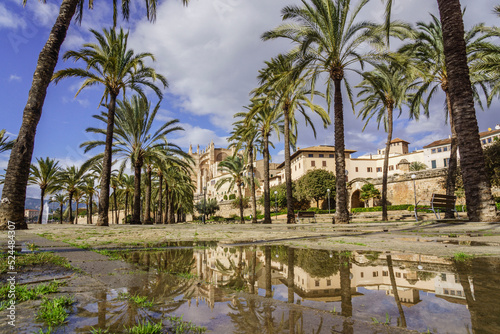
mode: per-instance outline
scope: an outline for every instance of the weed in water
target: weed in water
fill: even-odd
[[[468,260],[470,260],[474,258],[474,255],[470,255],[462,252],[458,252],[453,255],[454,260],[458,262],[464,262]]]
[[[58,292],[60,286],[64,284],[60,282],[55,281],[48,284],[41,284],[34,287],[30,288],[25,285],[16,285],[15,288],[16,299],[19,303],[24,301],[40,299],[44,295]],[[0,300],[4,301],[8,300],[8,296],[10,291],[10,284],[0,285]]]
[[[92,327],[90,331],[90,334],[106,334],[111,333],[107,330],[109,329],[94,328]]]
[[[17,254],[16,257],[16,269],[23,267],[50,263],[61,266],[66,267],[70,266],[67,260],[64,258],[49,252],[41,252],[41,253]],[[0,274],[5,273],[13,270],[8,270],[9,266],[7,257],[3,258],[0,258]]]
[[[172,325],[172,329],[174,333],[191,333],[198,334],[205,333],[206,331],[206,327],[198,326],[190,322],[191,321],[187,322],[183,321],[183,316],[178,317],[174,316],[168,316],[167,319],[171,324]]]
[[[162,324],[160,323],[155,324],[148,321],[144,322],[140,322],[136,325],[132,327],[129,327],[127,332],[131,334],[154,334],[161,333],[162,329]]]
[[[391,321],[391,319],[388,313],[386,311],[386,318],[385,322],[382,322],[377,319],[377,318],[373,317],[370,319],[374,322],[373,323],[377,324],[390,325]]]
[[[37,314],[36,319],[42,321],[50,327],[53,326],[58,326],[66,322],[68,315],[68,307],[75,302],[74,297],[62,296],[58,298],[50,299],[44,297],[40,306],[39,312]]]
[[[143,308],[149,308],[153,307],[154,303],[154,299],[150,301],[149,301],[147,296],[139,296],[137,295],[133,296],[126,292],[119,292],[118,297],[116,297],[120,300],[126,300],[130,301],[138,307]]]
[[[37,245],[33,242],[31,243],[26,243],[27,248],[31,251],[35,251],[39,249],[39,246]]]

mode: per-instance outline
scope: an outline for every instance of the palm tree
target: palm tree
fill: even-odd
[[[343,176],[346,170],[345,155],[343,109],[341,86],[343,81],[345,85],[352,105],[352,91],[345,77],[345,71],[351,70],[353,65],[359,64],[363,65],[364,61],[372,57],[372,54],[363,55],[359,53],[358,47],[370,39],[370,31],[376,28],[375,24],[365,21],[357,23],[355,18],[368,1],[359,1],[354,8],[351,4],[352,0],[310,0],[309,2],[302,0],[302,7],[290,5],[282,9],[283,20],[289,20],[294,22],[283,24],[274,29],[263,34],[263,40],[279,38],[286,38],[292,40],[297,46],[296,52],[309,64],[316,74],[323,72],[328,73],[330,79],[327,84],[327,103],[331,105],[331,96],[334,95],[335,133],[335,160],[337,181],[336,186],[336,223],[348,223],[349,217],[347,206],[347,195],[346,180]],[[333,83],[334,93],[330,94]]]
[[[297,110],[304,116],[306,125],[310,124],[315,137],[317,135],[313,124],[306,111],[306,106],[314,113],[320,116],[325,127],[331,123],[330,119],[326,111],[318,105],[312,103],[308,96],[311,95],[322,95],[321,93],[311,90],[308,84],[309,74],[304,68],[296,65],[293,58],[289,56],[280,55],[266,63],[266,68],[260,71],[258,76],[261,86],[254,92],[257,94],[267,94],[272,96],[276,108],[283,114],[284,124],[285,175],[287,190],[287,224],[295,224],[295,218],[293,208],[290,149],[291,140],[294,142],[293,136],[297,133],[292,133],[289,129],[296,129],[297,125],[295,113]]]
[[[38,165],[31,165],[30,177],[27,184],[33,185],[37,185],[40,187],[41,195],[40,212],[39,210],[38,224],[42,224],[42,215],[44,207],[44,198],[46,194],[50,194],[57,189],[58,174],[60,170],[59,162],[54,159],[48,157],[44,159],[42,158],[37,158]]]
[[[128,33],[124,33],[122,28],[118,34],[114,29],[103,29],[103,35],[93,29],[91,32],[97,40],[98,44],[85,43],[80,51],[68,51],[64,54],[63,59],[81,60],[87,65],[86,69],[76,68],[68,68],[61,70],[54,74],[53,79],[57,84],[62,78],[75,77],[85,79],[77,94],[86,87],[101,84],[106,88],[100,102],[106,99],[107,115],[107,122],[106,139],[103,160],[103,175],[101,181],[99,205],[99,215],[97,225],[102,226],[108,226],[109,190],[111,173],[113,132],[114,128],[116,100],[117,96],[129,88],[145,98],[142,86],[151,88],[161,100],[162,94],[161,89],[154,83],[157,79],[162,83],[164,88],[168,86],[166,79],[152,68],[145,65],[147,59],[156,60],[151,53],[141,53],[134,56],[134,51],[127,48]]]
[[[117,155],[126,158],[122,165],[129,159],[134,169],[134,174],[135,186],[133,206],[132,223],[137,224],[141,223],[140,216],[141,182],[141,170],[145,162],[150,161],[158,162],[165,161],[174,161],[179,164],[185,164],[178,157],[179,155],[189,160],[189,156],[182,151],[177,145],[170,143],[165,143],[164,138],[169,134],[176,131],[183,130],[181,126],[176,126],[178,120],[172,120],[163,124],[159,129],[152,133],[153,122],[160,107],[159,102],[152,111],[150,104],[146,99],[135,95],[129,100],[118,101],[118,106],[116,114],[115,149]],[[81,147],[85,147],[85,152],[98,146],[105,144],[101,141],[90,141],[81,144]],[[95,128],[89,128],[85,131],[100,134],[105,134],[107,130]],[[107,112],[93,117],[105,122],[108,117]],[[150,208],[146,208],[146,215]]]
[[[60,206],[60,224],[64,223],[63,222],[63,206],[66,201],[67,201],[67,197],[63,194],[62,193],[58,193],[51,197],[50,200],[51,203],[58,203]]]
[[[92,219],[93,199],[94,195],[96,191],[95,184],[95,177],[91,175],[87,175],[83,180],[82,189],[86,197],[87,215],[87,224],[93,224]]]
[[[134,176],[132,175],[123,174],[122,177],[122,190],[125,202],[124,204],[125,208],[125,222],[127,222],[127,217],[130,212],[132,212],[132,209],[128,210],[129,208],[129,203],[132,204],[131,197],[134,193]]]
[[[75,202],[76,206],[75,219],[73,223],[74,224],[78,224],[79,208],[80,201],[83,197],[85,194],[83,190],[83,183],[79,183],[81,184],[78,187],[77,186],[73,195]]]
[[[467,62],[466,45],[464,37],[464,29],[460,0],[437,0],[439,9],[443,35],[443,46],[445,58],[445,65],[447,70],[453,122],[456,130],[461,159],[460,160],[466,198],[468,217],[470,221],[496,221],[496,207],[492,196],[490,183],[486,172],[475,111],[473,94]]]
[[[403,106],[407,104],[411,100],[412,96],[410,92],[414,87],[413,79],[407,69],[395,64],[378,63],[373,71],[362,73],[363,81],[357,86],[360,90],[357,97],[364,97],[356,103],[363,105],[358,114],[366,122],[364,129],[370,120],[375,116],[379,127],[382,122],[387,133],[387,138],[384,158],[382,188],[382,220],[386,222],[388,218],[387,209],[387,189],[388,167],[389,157],[393,131],[393,111],[399,109],[399,115],[401,115]],[[418,119],[418,112],[410,109],[410,118],[414,117]]]
[[[452,116],[452,110],[449,90],[448,77],[445,64],[444,56],[442,28],[439,19],[431,14],[432,19],[431,23],[417,22],[418,29],[414,37],[414,41],[408,43],[400,48],[399,52],[408,56],[412,61],[419,72],[422,79],[419,83],[419,88],[415,95],[416,99],[412,102],[412,107],[422,103],[423,97],[427,92],[427,98],[423,102],[425,114],[429,116],[429,106],[432,99],[436,94],[439,86],[445,94],[445,114],[449,121],[451,129],[451,144],[450,157],[448,165],[448,173],[446,183],[446,195],[453,195],[455,191],[455,183],[457,167],[457,142],[456,133]],[[464,37],[467,47],[468,64],[472,64],[477,55],[476,54],[478,50],[483,48],[490,43],[483,42],[483,36],[479,34],[483,27],[482,23],[466,32]],[[476,71],[473,89],[475,99],[482,108],[481,100],[476,85],[482,88],[487,97],[488,93],[484,84],[484,80],[479,77],[480,71]],[[446,213],[446,218],[453,218],[453,212],[450,211]]]
[[[110,183],[111,187],[113,190],[113,200],[114,212],[115,210],[113,221],[114,219],[115,224],[119,224],[119,214],[117,198],[117,194],[121,185],[121,175],[122,174],[117,171],[116,170],[114,174],[112,170]]]
[[[280,126],[282,127],[283,119],[277,108],[273,107],[271,99],[266,96],[258,98],[254,98],[246,119],[247,124],[253,123],[259,133],[260,139],[260,150],[263,154],[264,166],[264,224],[271,224],[270,188],[269,184],[270,180],[269,169],[269,164],[270,158],[269,147],[270,143],[269,138],[272,132],[276,133],[279,140]]]
[[[27,225],[24,221],[24,207],[26,195],[26,187],[28,182],[37,125],[40,119],[47,90],[49,84],[59,57],[60,48],[65,39],[68,28],[75,12],[77,12],[77,21],[81,22],[84,4],[84,0],[62,0],[59,14],[46,42],[39,55],[26,105],[23,112],[22,122],[18,137],[12,150],[7,169],[0,208],[0,229],[6,229],[9,221],[15,222],[16,229],[27,229]],[[146,0],[147,17],[151,22],[156,19],[157,0]],[[122,14],[126,20],[129,16],[129,6],[130,0],[122,0]],[[183,0],[183,5],[187,4],[189,0]],[[25,6],[28,0],[23,0]],[[90,7],[92,1],[88,1]]]
[[[6,131],[7,130],[4,129],[0,130],[0,153],[10,150],[13,147],[14,141],[9,141],[9,136],[7,136],[5,135]]]
[[[410,163],[410,171],[418,171],[427,169],[428,167],[425,163],[417,161],[414,161]]]
[[[85,168],[79,168],[73,165],[65,168],[59,173],[58,182],[60,188],[65,190],[68,194],[69,212],[69,221],[73,224],[73,217],[72,206],[73,196],[82,182],[82,177],[85,172]]]
[[[244,225],[243,207],[242,186],[245,184],[249,184],[250,182],[249,178],[245,174],[245,166],[244,159],[237,155],[233,156],[229,156],[220,163],[218,169],[220,171],[223,173],[228,173],[229,175],[218,180],[215,186],[218,191],[224,184],[229,183],[228,191],[232,191],[236,184],[238,192],[239,199],[240,219],[240,223]]]
[[[253,163],[255,159],[254,156],[255,146],[258,145],[259,137],[259,133],[256,128],[256,124],[252,119],[246,120],[247,113],[242,112],[240,113],[236,113],[233,117],[238,118],[236,117],[242,118],[233,123],[233,131],[228,140],[236,142],[229,145],[236,147],[236,152],[243,146],[245,147],[245,151],[247,158],[247,162],[248,174],[252,176],[250,178],[250,183],[252,199],[252,223],[257,223],[257,213],[256,208],[257,204],[256,199],[256,184],[254,176],[254,167]]]

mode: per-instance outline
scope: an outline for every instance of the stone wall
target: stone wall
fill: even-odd
[[[231,201],[227,200],[229,201],[223,201],[219,203],[219,208],[220,208],[215,214],[216,216],[229,217],[232,215],[236,215],[239,217],[240,213],[239,208],[233,208],[232,205],[232,199]],[[248,216],[252,214],[251,199],[250,197],[250,208],[244,209],[244,216]],[[260,215],[264,213],[264,207],[262,206],[257,202],[257,211],[260,211]]]

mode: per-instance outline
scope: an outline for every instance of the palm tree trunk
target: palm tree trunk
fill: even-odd
[[[112,147],[114,127],[114,122],[116,102],[116,97],[117,95],[114,91],[109,93],[110,100],[108,106],[108,114],[106,136],[105,147],[103,159],[103,166],[100,189],[99,205],[97,226],[109,226],[108,217],[110,184],[112,161]]]
[[[446,184],[446,195],[451,196],[455,196],[455,191],[457,171],[457,141],[456,132],[453,120],[451,100],[450,99],[448,92],[445,92],[446,96],[447,105],[449,113],[449,121],[451,128],[451,139],[450,156],[448,166]],[[446,211],[445,218],[454,218],[454,214],[451,209]]]
[[[64,223],[63,222],[63,203],[60,203],[60,224]]]
[[[295,217],[293,207],[292,181],[291,176],[291,171],[290,148],[290,123],[289,106],[286,104],[283,111],[284,115],[284,139],[285,143],[284,147],[285,151],[285,178],[286,186],[287,208],[287,224],[295,224]]]
[[[73,192],[69,192],[68,196],[69,208],[69,220],[70,224],[73,224],[73,217],[72,206],[72,202]]]
[[[341,293],[341,315],[344,317],[352,317],[352,301],[351,288],[350,265],[350,259],[349,255],[341,254],[339,258],[340,283]]]
[[[87,197],[86,206],[87,211],[86,216],[87,224],[90,224],[90,212],[89,203],[90,199],[88,198]]]
[[[146,183],[146,188],[145,209],[145,215],[144,224],[152,224],[151,217],[151,176],[152,170],[150,166],[147,166],[147,171],[146,169],[147,174]]]
[[[256,196],[256,188],[254,174],[254,169],[253,164],[254,158],[253,145],[250,145],[248,149],[249,149],[249,154],[250,178],[252,197],[252,223],[255,224],[257,223],[257,212],[256,205],[257,207]]]
[[[124,206],[125,216],[125,224],[127,219],[128,213],[128,192],[125,192],[125,202]]]
[[[401,322],[401,327],[405,328],[407,327],[405,315],[401,303],[398,292],[393,268],[392,257],[391,255],[387,255],[387,261],[389,274],[394,297],[399,311]]]
[[[90,221],[88,222],[91,224],[93,224],[93,216],[92,218],[93,214],[93,194],[90,198],[89,213],[90,211],[89,217]]]
[[[76,210],[74,224],[78,224],[78,212],[79,202],[79,198],[78,198],[74,201],[76,201]]]
[[[468,216],[469,220],[491,222],[497,220],[495,204],[491,192],[490,182],[486,172],[483,153],[479,137],[479,131],[475,111],[472,90],[467,63],[466,48],[464,37],[464,29],[462,17],[462,11],[459,0],[437,0],[439,9],[442,26],[445,62],[448,73],[450,99],[452,104],[453,119],[457,134],[457,138],[461,159],[461,168],[465,191]]]
[[[166,181],[165,186],[165,208],[163,218],[163,223],[166,224],[167,224],[168,214],[168,202],[169,204],[168,197],[169,190],[168,188],[168,184]]]
[[[142,164],[139,163],[141,162],[137,162],[133,165],[135,166],[134,171],[134,192],[133,211],[132,215],[131,224],[139,224],[141,223],[140,219],[141,199],[141,172]]]
[[[383,169],[382,190],[382,221],[387,221],[388,219],[387,205],[388,169],[389,156],[393,130],[393,106],[387,106],[388,121],[388,132],[385,152]]]
[[[174,203],[172,197],[173,197],[171,193],[169,197],[168,212],[168,224],[174,224],[175,222],[175,214]]]
[[[272,298],[273,294],[272,289],[272,278],[271,257],[271,247],[269,246],[265,246],[265,291],[266,289],[265,296],[267,298]]]
[[[240,224],[245,224],[243,210],[243,201],[242,197],[241,182],[238,182],[238,189],[239,201],[240,219]]]
[[[158,192],[159,190],[158,197],[158,209],[159,207],[158,214],[158,221],[154,221],[156,222],[154,223],[161,224],[163,223],[163,219],[162,214],[163,214],[162,209],[162,196],[163,178],[163,174],[160,174],[159,177],[159,187]]]
[[[26,189],[30,170],[36,130],[42,111],[47,89],[57,63],[60,49],[65,37],[79,0],[62,0],[59,14],[47,40],[39,56],[27,102],[23,112],[23,121],[17,138],[12,149],[5,177],[0,207],[0,229],[7,229],[9,220],[14,222],[16,230],[29,228],[24,220],[24,208],[26,196]]]
[[[335,141],[335,157],[336,191],[336,215],[335,222],[339,224],[344,224],[349,222],[348,202],[348,197],[345,172],[346,171],[345,158],[344,128],[342,96],[341,89],[341,81],[343,77],[343,73],[338,75],[330,74],[334,82],[334,109],[335,117],[334,121]]]
[[[271,224],[270,197],[270,186],[269,163],[269,134],[263,134],[264,143],[263,148],[264,170],[264,219],[263,224]]]
[[[293,304],[294,302],[294,281],[295,277],[294,272],[294,256],[295,256],[294,252],[294,248],[293,248],[289,246],[287,250],[288,263],[287,261],[288,268],[287,281],[288,295],[287,302]]]
[[[41,196],[40,209],[38,218],[37,223],[37,224],[41,224],[42,222],[42,217],[44,206],[44,198],[45,188],[41,188]]]
[[[116,186],[113,190],[113,197],[114,205],[115,219],[115,224],[119,224],[118,215],[117,194],[116,196],[117,187],[116,189]]]

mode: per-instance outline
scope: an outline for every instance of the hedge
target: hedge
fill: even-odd
[[[360,208],[353,208],[352,207],[351,212],[355,213],[360,212],[377,212],[382,211],[382,207],[380,206],[374,206],[376,207]],[[409,206],[410,208],[411,206],[413,211],[413,205],[407,204],[403,204],[401,205],[388,205],[387,208],[388,211],[401,210],[409,210]]]

